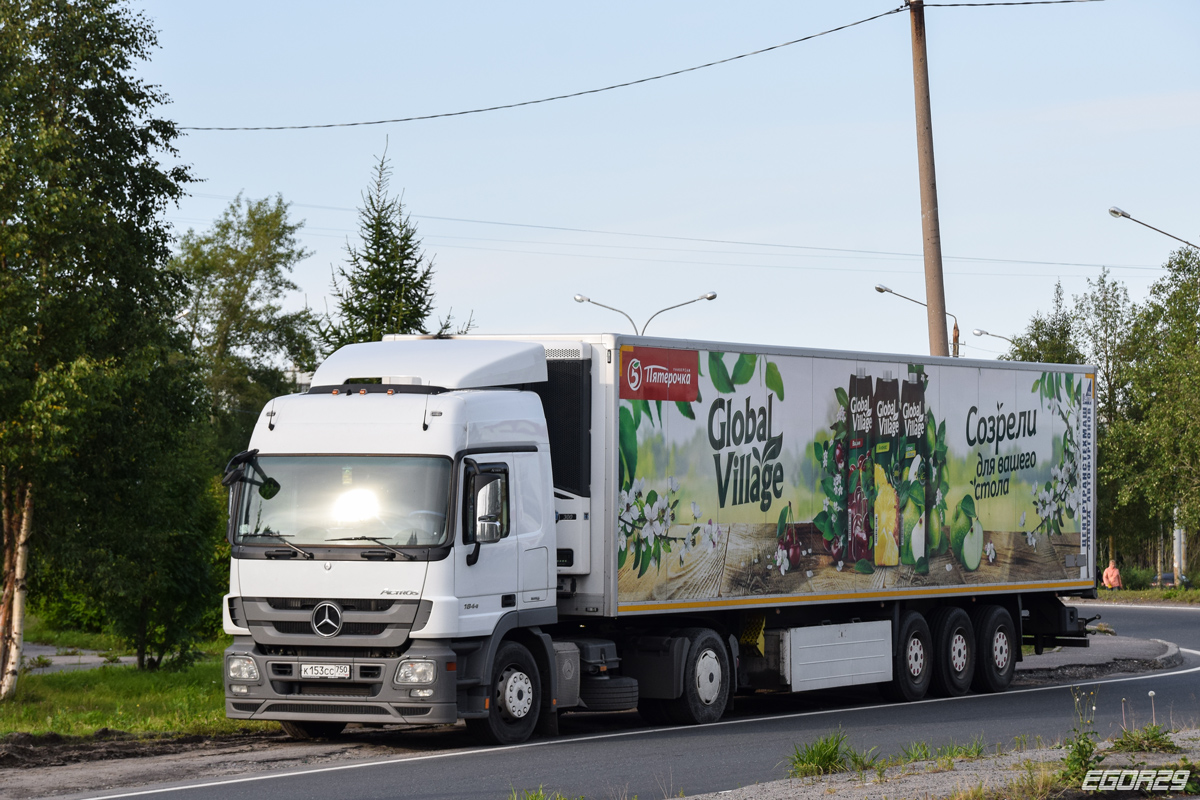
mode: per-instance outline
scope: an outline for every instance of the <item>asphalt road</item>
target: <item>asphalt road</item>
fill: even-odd
[[[785,777],[782,762],[795,745],[841,727],[860,750],[875,746],[884,755],[896,753],[915,739],[936,746],[982,737],[991,750],[998,743],[1010,749],[1016,736],[1051,742],[1069,734],[1075,722],[1075,703],[1071,686],[1011,690],[1003,694],[932,700],[900,705],[882,703],[872,689],[818,693],[741,704],[735,717],[714,725],[694,728],[646,728],[636,714],[563,716],[562,737],[505,748],[476,748],[466,736],[450,745],[463,748],[412,757],[258,775],[225,780],[97,795],[105,797],[146,797],[197,800],[214,798],[272,798],[328,800],[335,798],[418,798],[427,799],[506,798],[511,791],[538,788],[592,800],[663,797],[719,791]],[[1101,680],[1084,686],[1095,706],[1095,729],[1105,738],[1122,724],[1122,697],[1131,723],[1145,724],[1152,714],[1147,692],[1154,689],[1157,721],[1179,725],[1200,725],[1200,610],[1100,608],[1085,615],[1099,614],[1122,635],[1167,639],[1189,650],[1181,668],[1129,678]]]

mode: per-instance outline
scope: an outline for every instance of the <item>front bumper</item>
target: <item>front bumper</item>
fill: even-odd
[[[456,695],[456,656],[444,643],[416,639],[402,656],[393,658],[278,656],[263,654],[249,637],[238,637],[225,654],[226,660],[234,654],[254,658],[259,675],[259,681],[234,680],[229,677],[227,668],[223,669],[227,717],[234,719],[298,721],[333,721],[375,724],[409,724],[428,725],[454,723],[458,718]],[[424,684],[394,684],[393,679],[401,660],[425,659],[435,662],[435,679]],[[301,664],[350,665],[349,679],[301,679]],[[432,690],[428,697],[413,696],[413,690]],[[232,690],[234,685],[247,687],[237,693]]]

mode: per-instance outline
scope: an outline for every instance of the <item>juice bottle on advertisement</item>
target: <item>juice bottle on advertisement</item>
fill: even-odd
[[[898,491],[901,450],[899,381],[887,370],[883,377],[876,380],[872,403],[874,417],[872,448],[874,497],[872,521],[875,535],[874,559],[877,566],[895,566],[899,564],[900,528],[900,508]]]
[[[864,559],[871,560],[873,522],[869,499],[870,483],[873,479],[871,451],[871,440],[874,423],[874,412],[872,402],[872,379],[866,375],[865,367],[859,367],[856,375],[851,376],[848,393],[850,405],[848,421],[848,478],[849,560],[856,562]]]
[[[925,399],[926,376],[918,365],[910,365],[908,376],[901,386],[900,397],[900,440],[901,444],[900,485],[908,490],[901,495],[901,563],[913,565],[927,553],[925,489],[929,466],[929,452],[926,434],[927,413]]]

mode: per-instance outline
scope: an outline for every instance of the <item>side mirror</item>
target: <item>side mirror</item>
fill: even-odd
[[[258,492],[261,497],[266,500],[270,500],[279,493],[281,486],[277,480],[269,476],[258,488]]]
[[[491,543],[499,541],[503,536],[502,519],[502,479],[498,476],[481,476],[476,479],[477,486],[480,478],[492,478],[488,482],[479,487],[476,496],[476,533],[477,541],[481,543]]]
[[[507,484],[508,468],[504,463],[479,464],[471,459],[464,459],[464,486],[462,524],[462,540],[464,545],[474,545],[474,549],[467,555],[466,564],[471,567],[478,561],[481,544],[499,542],[507,534],[509,521]]]

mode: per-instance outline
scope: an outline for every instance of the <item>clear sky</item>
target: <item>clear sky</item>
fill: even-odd
[[[712,290],[720,297],[661,315],[648,332],[666,336],[904,353],[928,352],[924,309],[872,289],[877,282],[919,299],[924,297],[909,20],[905,11],[791,47],[639,86],[523,108],[410,123],[300,131],[190,132],[179,141],[180,156],[203,181],[169,218],[181,230],[206,227],[239,191],[254,199],[279,193],[305,223],[301,240],[312,253],[293,274],[302,289],[287,304],[325,309],[332,266],[341,262],[375,158],[388,147],[394,181],[435,265],[438,313],[474,314],[480,333],[628,331],[624,317],[571,299],[577,292],[625,310],[640,323],[658,309]],[[1106,211],[1111,204],[1192,242],[1200,238],[1200,6],[1194,0],[1108,0],[1041,6],[926,9],[947,308],[960,320],[967,354],[992,358],[1006,343],[971,336],[972,327],[1012,336],[1050,302],[1056,278],[1070,298],[1106,263],[1140,300],[1176,243]],[[890,10],[899,0],[604,3],[180,2],[138,2],[159,28],[161,48],[141,71],[174,99],[165,113],[183,126],[303,125],[444,113],[580,91],[680,69],[781,43]],[[609,232],[584,233],[523,226],[545,226]]]

